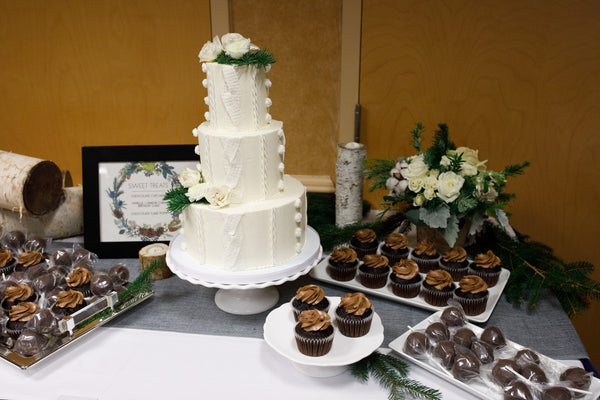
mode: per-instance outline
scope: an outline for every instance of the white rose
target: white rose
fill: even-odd
[[[466,163],[469,166],[475,167],[476,170],[481,171],[485,171],[486,169],[485,162],[486,164],[487,160],[481,162],[478,157],[478,150],[471,149],[467,147],[460,147],[455,150],[452,150],[448,153],[453,154],[462,154],[462,160],[464,161],[463,166],[463,170]],[[468,176],[473,176],[477,174],[472,174]]]
[[[220,208],[224,207],[230,204],[230,189],[226,186],[221,186],[219,187],[214,187],[210,188],[205,196],[208,201],[213,207]]]
[[[438,180],[438,191],[437,195],[443,200],[447,203],[451,203],[459,196],[460,192],[465,180],[463,177],[450,171],[439,174]]]
[[[186,194],[186,195],[192,203],[193,202],[201,200],[206,197],[206,196],[208,189],[208,185],[205,183],[198,183],[189,188]]]
[[[201,63],[202,62],[210,62],[214,61],[223,49],[220,42],[218,37],[215,37],[213,41],[209,41],[205,43],[200,52],[198,56]]]
[[[484,184],[482,179],[478,179],[478,184],[477,182],[475,193],[476,197],[482,201],[487,202],[494,202],[498,196],[498,193],[491,182],[488,185],[488,191],[484,193]]]
[[[235,59],[239,59],[250,50],[251,46],[250,39],[245,39],[242,35],[235,33],[231,33],[224,35],[221,39],[224,51],[230,56]]]
[[[437,175],[433,176],[427,176],[424,180],[423,186],[426,190],[429,189],[433,189],[433,190],[437,189],[438,182],[437,179]]]
[[[446,167],[446,168],[449,167],[450,163],[450,158],[445,155],[443,155],[440,161],[440,165]]]
[[[426,188],[423,193],[424,197],[428,200],[432,200],[436,195],[435,190],[432,188]]]
[[[426,174],[428,170],[428,167],[423,160],[422,156],[413,158],[409,165],[401,170],[402,176],[406,178],[411,178],[420,177]]]
[[[423,187],[424,179],[421,177],[414,177],[416,178],[408,179],[408,188],[413,192],[419,192]]]
[[[417,207],[421,207],[425,202],[425,198],[423,194],[418,194],[413,201],[413,206]]]
[[[461,175],[466,176],[473,176],[477,175],[478,171],[477,167],[473,165],[471,165],[467,163],[463,163],[461,166]]]
[[[186,167],[179,177],[178,179],[182,186],[186,188],[189,188],[199,183],[201,179],[201,174],[198,170],[194,170]]]

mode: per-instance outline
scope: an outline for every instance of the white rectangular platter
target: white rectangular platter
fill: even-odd
[[[392,292],[389,282],[383,288],[377,289],[371,289],[364,286],[355,278],[349,281],[338,281],[333,279],[327,272],[327,268],[329,257],[326,257],[320,262],[310,271],[310,275],[314,278],[318,280],[362,292],[366,294],[374,295],[405,304],[433,311],[437,311],[444,308],[435,306],[426,303],[421,294],[413,298],[404,298],[397,296]],[[493,287],[489,288],[489,299],[485,311],[478,315],[466,317],[471,321],[479,323],[486,322],[489,318],[499,299],[510,275],[509,270],[502,268],[498,283]],[[421,274],[423,278],[426,274]]]
[[[425,360],[419,360],[405,353],[403,350],[406,339],[412,330],[408,330],[404,334],[390,342],[389,347],[411,362],[436,375],[454,385],[482,399],[491,400],[503,400],[503,394],[496,390],[491,385],[487,385],[480,380],[475,380],[468,383],[461,382],[453,377],[450,372],[429,363]],[[563,370],[569,367],[553,359],[536,352],[539,356],[541,364],[557,371]],[[432,323],[440,320],[440,316],[443,311],[438,311],[422,321],[411,329],[414,331],[423,331]],[[596,378],[592,378],[591,386],[588,390],[592,393],[578,399],[580,400],[590,400],[597,399],[600,394],[600,380]],[[470,329],[479,337],[484,328],[468,323],[464,326]],[[507,345],[513,348],[517,351],[525,348],[524,347],[507,339]]]

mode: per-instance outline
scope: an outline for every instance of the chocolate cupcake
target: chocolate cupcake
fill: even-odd
[[[461,247],[454,247],[443,253],[440,262],[440,268],[448,272],[452,277],[454,281],[458,281],[467,274],[468,268],[469,263],[467,259],[467,254],[465,249]]]
[[[409,257],[418,263],[420,272],[425,273],[429,272],[431,270],[439,268],[440,255],[436,249],[434,243],[430,240],[426,239],[419,242],[413,249]]]
[[[401,260],[408,258],[409,254],[408,241],[407,236],[401,233],[392,233],[385,237],[384,242],[380,250],[380,253],[388,258],[389,261],[392,265]]]
[[[370,254],[376,254],[379,244],[376,234],[372,229],[362,229],[355,232],[349,243],[349,247],[356,251],[359,259],[362,260],[365,255]]]
[[[292,309],[295,321],[298,321],[298,317],[301,312],[312,309],[316,309],[322,311],[327,312],[329,308],[329,301],[325,295],[323,290],[317,285],[311,284],[299,288],[292,302]]]
[[[421,290],[422,290],[423,298],[428,304],[439,307],[444,307],[452,297],[455,286],[453,282],[452,277],[448,272],[439,269],[430,271],[423,282]]]
[[[405,298],[413,298],[419,295],[422,279],[419,273],[419,267],[415,261],[408,259],[403,259],[392,266],[392,272],[390,276],[390,285],[393,293],[397,296]]]
[[[52,308],[52,312],[58,316],[61,317],[72,314],[84,308],[87,304],[84,298],[84,296],[80,291],[72,290],[68,290],[59,292],[55,303]]]
[[[26,251],[28,252],[23,252],[19,254],[17,259],[17,263],[15,267],[15,272],[23,272],[28,273],[28,270],[37,266],[45,265],[45,260],[42,253],[37,251]]]
[[[313,357],[323,356],[329,352],[331,348],[334,336],[334,331],[329,314],[315,309],[302,311],[299,316],[299,320],[295,327],[295,338],[298,349],[302,354]]]
[[[478,315],[484,312],[486,308],[489,295],[488,286],[482,278],[474,275],[465,275],[459,282],[459,287],[454,292],[454,298],[462,307],[466,315]]]
[[[345,246],[341,246],[333,250],[328,261],[327,272],[334,280],[341,281],[350,281],[355,277],[359,262],[356,251]]]
[[[2,308],[6,310],[10,310],[13,306],[22,302],[35,302],[38,296],[35,292],[32,287],[25,283],[21,283],[11,286],[7,287],[4,291],[4,297],[2,301]]]
[[[410,333],[407,337],[405,342],[403,348],[404,353],[418,359],[426,357],[429,349],[429,342],[428,338],[425,334],[421,332],[416,331]]]
[[[93,276],[91,271],[86,268],[76,268],[70,273],[66,279],[67,286],[71,289],[81,292],[86,298],[92,295],[90,284]]]
[[[342,297],[335,313],[338,328],[341,334],[348,337],[360,337],[366,335],[370,329],[373,317],[372,302],[362,293],[349,293]]]
[[[4,274],[6,276],[13,272],[17,262],[15,258],[13,257],[13,253],[9,250],[0,248],[0,275]]]
[[[366,254],[363,259],[363,264],[358,269],[358,281],[364,286],[372,289],[384,287],[387,283],[389,272],[390,270],[388,258],[379,254]]]
[[[35,313],[39,310],[39,306],[33,302],[21,302],[11,307],[8,316],[9,318],[6,324],[6,330],[9,336],[10,336],[14,339],[18,338],[28,322],[32,319]]]
[[[490,249],[487,253],[478,254],[468,268],[468,274],[475,275],[481,277],[486,282],[489,287],[493,287],[497,284],[501,271],[501,259],[494,254]]]

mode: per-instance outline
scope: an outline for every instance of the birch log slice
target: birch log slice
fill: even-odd
[[[166,264],[166,255],[168,248],[167,244],[159,243],[144,246],[139,252],[139,260],[142,271],[148,268],[156,261],[160,264],[150,275],[151,279],[156,280],[164,279],[169,277],[173,274]]]
[[[29,213],[33,215],[43,215],[56,209],[59,205],[63,197],[62,184],[62,174],[57,165],[50,161],[35,158],[8,152],[0,151],[0,207],[20,213]]]

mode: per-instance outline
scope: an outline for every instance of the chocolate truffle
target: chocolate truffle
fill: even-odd
[[[434,358],[439,359],[441,365],[449,370],[452,367],[456,353],[456,344],[452,341],[446,340],[438,343],[434,348],[433,354]]]
[[[555,387],[550,387],[544,390],[543,389],[541,400],[572,400],[573,397],[570,391],[564,387],[558,386],[553,386]]]
[[[33,237],[31,238],[30,238],[24,243],[23,248],[26,251],[31,251],[44,252],[46,248],[47,244],[47,240],[39,237]]]
[[[495,349],[501,348],[506,345],[506,340],[502,331],[498,328],[494,326],[486,327],[481,334],[480,339],[490,345]]]
[[[130,274],[128,268],[121,264],[117,264],[110,268],[109,272],[109,276],[110,276],[114,284],[122,285],[128,282]]]
[[[25,242],[26,238],[24,232],[16,230],[15,231],[5,232],[0,238],[0,245],[5,248],[11,250],[19,250]]]
[[[524,382],[518,380],[513,382],[505,388],[504,393],[504,400],[533,400],[533,397],[529,388]]]
[[[43,261],[39,263],[39,264],[31,266],[26,269],[26,275],[29,280],[33,280],[37,277],[46,273],[47,273],[47,265],[45,261]]]
[[[476,336],[472,330],[468,328],[460,328],[454,333],[453,337],[453,341],[462,346],[466,348],[470,348],[471,346],[472,341],[476,338]]]
[[[473,353],[466,351],[467,352],[458,353],[455,358],[452,368],[452,373],[454,377],[460,381],[467,381],[477,377],[479,374],[480,363]]]
[[[545,373],[539,365],[535,364],[527,364],[521,368],[521,375],[532,382],[537,383],[547,383],[548,381]]]
[[[403,350],[407,354],[416,358],[421,358],[426,356],[426,353],[429,347],[429,341],[427,337],[424,333],[420,332],[411,332],[406,339]]]
[[[34,331],[29,329],[24,329],[21,333],[17,339],[14,346],[13,351],[23,356],[28,357],[32,356],[40,352],[48,341],[44,336],[39,334]]]
[[[48,309],[41,309],[35,313],[30,323],[29,324],[31,329],[40,334],[51,334],[56,331],[58,327],[58,323],[56,318],[52,312]]]
[[[95,254],[83,248],[78,248],[73,251],[72,257],[74,261],[78,261],[82,259],[87,259],[91,260]]]
[[[113,284],[112,280],[108,274],[104,273],[97,273],[92,278],[90,286],[91,292],[95,295],[99,296],[103,296],[113,290]]]
[[[494,351],[492,347],[488,344],[478,339],[474,339],[471,344],[471,350],[479,360],[481,364],[488,364],[494,361]]]
[[[566,370],[560,375],[560,381],[564,381],[571,387],[582,390],[587,390],[591,383],[591,374],[582,368],[578,367],[574,367]]]
[[[465,315],[461,309],[457,307],[452,306],[444,309],[441,315],[440,319],[449,327],[463,326],[466,322]]]
[[[58,266],[65,266],[70,267],[72,263],[72,259],[70,254],[69,253],[66,249],[60,249],[58,250],[52,254],[51,259],[53,265]]]
[[[439,322],[434,322],[427,327],[425,332],[429,339],[434,343],[447,340],[451,337],[448,329],[443,323]]]
[[[515,361],[511,359],[501,359],[497,361],[492,370],[492,376],[495,382],[499,384],[500,386],[505,387],[517,377],[514,372],[519,372],[519,367]],[[514,371],[510,371],[509,368],[513,370]]]
[[[48,292],[54,289],[56,280],[55,276],[50,273],[46,273],[38,276],[33,280],[33,287],[39,292]]]
[[[540,364],[539,356],[533,351],[529,349],[524,349],[519,351],[518,351],[514,358],[519,368],[523,368],[525,366],[529,364]]]

